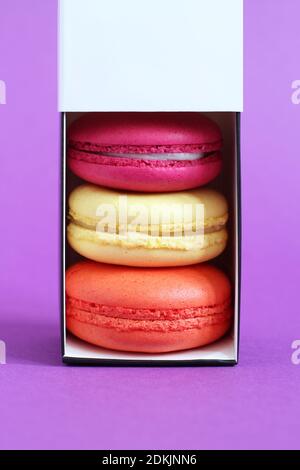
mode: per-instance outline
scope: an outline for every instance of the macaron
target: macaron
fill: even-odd
[[[215,267],[206,264],[175,268],[137,268],[89,262],[85,261],[75,264],[66,271],[66,321],[67,329],[76,336],[87,342],[106,348],[125,351],[152,353],[160,353],[195,348],[214,342],[224,335],[230,327],[232,320],[231,293],[230,283],[225,274]]]
[[[77,253],[93,261],[131,266],[150,267],[179,266],[195,264],[209,260],[219,255],[225,249],[228,236],[226,226],[228,215],[228,207],[225,197],[215,190],[204,188],[193,190],[169,193],[139,193],[118,191],[89,184],[85,184],[75,188],[69,197],[69,224],[67,228],[67,236],[69,244]]]
[[[89,182],[106,187],[145,192],[161,192],[176,191],[194,188],[207,184],[219,174],[221,167],[221,154],[222,136],[218,125],[210,119],[199,113],[124,113],[87,113],[71,124],[68,133],[68,166],[76,175]]]

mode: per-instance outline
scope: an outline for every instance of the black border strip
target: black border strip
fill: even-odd
[[[238,275],[236,280],[238,288],[237,313],[238,311],[237,346],[237,363],[239,362],[240,344],[241,315],[241,272],[242,264],[241,266],[242,246],[242,207],[241,184],[241,119],[241,113],[237,112],[236,115],[236,148],[237,158],[236,165],[237,207],[237,222],[238,244],[238,250],[237,254],[238,258],[237,262],[238,270]]]
[[[0,457],[1,463],[6,462],[19,462],[23,464],[27,461],[38,463],[40,469],[41,465],[45,463],[45,459],[52,463],[56,461],[75,464],[75,468],[86,468],[86,463],[95,464],[95,468],[99,468],[103,466],[107,468],[113,464],[109,462],[115,459],[114,464],[118,464],[124,468],[143,468],[147,465],[157,466],[160,459],[160,465],[166,468],[171,468],[189,465],[193,468],[199,468],[200,464],[216,462],[221,463],[227,462],[230,463],[238,463],[240,468],[245,465],[245,461],[251,463],[255,462],[272,464],[276,457],[276,462],[284,463],[286,467],[286,462],[299,462],[299,450],[252,450],[248,449],[246,450],[12,450],[14,451],[4,450],[0,451]],[[135,463],[130,463],[126,458],[133,458]],[[177,457],[181,463],[176,464],[173,459]]]
[[[66,113],[62,112],[60,121],[60,178],[61,182],[60,199],[60,211],[59,209],[60,219],[59,227],[60,233],[60,248],[59,252],[60,260],[60,302],[59,306],[60,310],[60,334],[61,354],[64,359],[65,354],[64,327],[64,288],[65,268],[63,256],[63,252],[66,241],[64,236],[64,232],[63,228],[65,224],[63,208],[64,202],[65,190],[66,192],[64,173],[65,168],[64,147],[64,126],[65,114]]]
[[[61,113],[61,182],[60,201],[61,205],[60,210],[60,224],[61,242],[60,257],[61,261],[60,292],[61,343],[62,363],[69,365],[113,366],[150,367],[179,367],[192,366],[196,367],[219,366],[233,366],[238,364],[239,358],[240,330],[240,304],[241,284],[241,192],[240,137],[240,112],[236,112],[236,150],[237,156],[236,167],[237,213],[238,253],[238,275],[236,280],[238,288],[238,303],[237,308],[238,312],[237,345],[237,360],[209,360],[205,359],[183,360],[160,360],[112,359],[90,358],[71,357],[65,355],[64,330],[64,307],[63,303],[64,295],[63,289],[65,272],[64,273],[63,253],[64,245],[66,241],[63,236],[63,224],[65,224],[63,217],[63,205],[65,192],[64,167],[65,163],[64,158],[64,143],[63,139],[64,123],[64,117],[66,113]]]
[[[122,366],[141,367],[177,367],[186,366],[190,367],[209,366],[233,366],[238,364],[235,360],[209,360],[205,359],[183,360],[151,360],[143,359],[139,360],[133,359],[111,359],[85,358],[65,356],[63,359],[63,363],[70,365],[89,365],[94,366],[99,365],[114,366],[118,367]]]

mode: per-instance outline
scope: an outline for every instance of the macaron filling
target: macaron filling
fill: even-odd
[[[202,233],[196,233],[192,223],[185,227],[183,224],[176,226],[166,226],[160,227],[156,226],[142,227],[135,227],[135,230],[128,228],[126,232],[121,232],[119,226],[116,226],[116,231],[112,233],[105,231],[103,227],[99,229],[95,221],[89,220],[82,220],[70,210],[69,217],[71,223],[68,225],[68,233],[71,237],[101,244],[109,244],[127,247],[127,248],[142,247],[150,249],[166,248],[171,249],[187,250],[194,249],[196,245],[200,250],[223,242],[227,239],[226,225],[227,219],[227,214],[209,221],[208,225],[204,225]]]
[[[87,241],[101,245],[109,245],[120,246],[127,248],[143,247],[149,249],[192,250],[196,248],[201,250],[213,246],[226,243],[227,237],[226,225],[228,217],[227,213],[216,217],[204,218],[203,229],[198,227],[196,232],[195,221],[176,221],[176,223],[155,225],[150,224],[144,227],[139,225],[131,227],[129,221],[127,227],[120,226],[118,222],[111,232],[108,226],[100,224],[100,220],[90,217],[86,217],[76,212],[70,208],[69,213],[69,217],[70,223],[68,227],[68,235],[73,239]]]
[[[210,155],[212,152],[201,152],[197,153],[164,153],[160,154],[156,153],[150,154],[142,154],[142,158],[140,154],[132,154],[126,153],[128,154],[116,153],[100,153],[100,155],[113,157],[118,158],[138,159],[155,160],[173,160],[178,161],[197,160],[202,159]]]
[[[216,152],[207,152],[185,153],[145,153],[141,154],[137,153],[113,153],[97,152],[93,154],[100,156],[101,157],[126,158],[126,159],[151,160],[155,161],[160,160],[165,161],[163,160],[170,161],[191,161],[203,159],[213,155]]]
[[[195,165],[217,162],[221,160],[221,155],[219,151],[201,152],[188,152],[146,153],[120,153],[116,152],[112,153],[108,152],[97,152],[81,150],[70,148],[68,155],[70,160],[98,165],[109,165],[113,164],[119,166],[153,166],[153,165],[161,167]]]
[[[180,230],[183,234],[185,230],[190,232],[195,230],[194,223],[188,224],[178,223],[180,224],[167,226],[167,225],[156,226],[150,225],[146,227],[137,226],[131,231],[139,234],[152,236],[154,232],[157,235],[163,236],[167,234],[171,236],[176,236]],[[70,209],[68,217],[70,222],[80,227],[100,233],[110,233],[103,227],[99,228],[98,222],[84,217],[79,217]],[[225,227],[229,216],[225,213],[224,216],[216,217],[208,222],[204,223],[203,232],[205,234],[211,233],[223,230]],[[124,234],[124,230],[117,224],[114,235]],[[130,229],[130,224],[128,224],[128,229]]]
[[[109,233],[88,229],[72,222],[68,227],[68,233],[69,239],[75,239],[100,245],[120,246],[128,249],[141,247],[151,249],[190,250],[202,250],[213,246],[226,244],[227,238],[227,232],[226,228],[217,226],[217,230],[213,232],[198,235],[166,236],[154,236],[138,232],[128,232],[123,235],[115,233]]]
[[[76,150],[70,150],[68,155],[69,161],[104,166],[129,167],[146,168],[166,168],[197,167],[210,164],[219,164],[221,161],[221,156],[220,152],[214,152],[202,158],[184,160],[180,159],[176,160],[172,159],[162,159],[158,160],[157,158],[151,159],[143,158],[143,155],[137,156],[137,158],[127,158],[125,153],[124,157],[108,156],[103,154],[85,153],[79,152]]]

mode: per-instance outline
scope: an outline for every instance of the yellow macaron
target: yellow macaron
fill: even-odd
[[[146,267],[179,266],[195,264],[209,260],[219,255],[225,249],[228,237],[226,227],[228,216],[228,205],[223,195],[211,189],[200,189],[169,193],[137,193],[113,190],[89,184],[83,184],[71,192],[69,199],[69,223],[67,233],[69,243],[76,252],[89,259],[100,262],[125,265]]]

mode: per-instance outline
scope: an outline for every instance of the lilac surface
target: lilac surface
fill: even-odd
[[[7,365],[0,366],[0,448],[136,449],[183,448],[214,449],[299,448],[300,392],[300,368],[291,364],[291,341],[300,338],[299,295],[300,262],[299,209],[300,192],[299,133],[300,106],[291,104],[291,82],[299,78],[299,25],[300,5],[298,0],[245,0],[245,110],[242,120],[243,233],[242,324],[240,365],[235,368],[77,368],[62,366],[59,355],[59,249],[59,120],[56,108],[56,0],[2,0],[0,22],[0,78],[7,83],[7,104],[0,107],[1,182],[0,187],[1,233],[0,293],[1,297],[0,338],[7,342]]]

